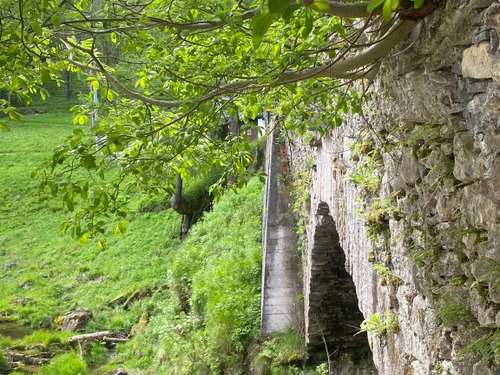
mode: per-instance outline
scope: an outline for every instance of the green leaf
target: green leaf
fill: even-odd
[[[396,9],[399,5],[399,0],[391,0],[391,4],[393,12],[395,9],[396,11]]]
[[[340,35],[345,37],[346,35],[346,33],[344,27],[339,23],[335,23],[333,26],[334,28]]]
[[[392,1],[390,0],[386,0],[383,7],[383,12],[382,10],[383,17],[386,22],[389,22],[391,18],[392,14]]]
[[[67,192],[64,196],[63,199],[69,211],[72,212],[74,211],[74,206],[73,197],[71,193]]]
[[[13,111],[9,111],[9,116],[12,120],[16,121],[20,121],[21,119],[21,114],[19,112]]]
[[[32,29],[34,30],[37,35],[41,35],[43,32],[43,30],[40,24],[36,22],[32,22],[31,25]]]
[[[386,0],[371,0],[367,8],[367,12],[371,13],[371,12],[382,4]]]
[[[98,241],[98,246],[101,251],[107,250],[106,249],[106,244],[104,240],[98,240],[97,243]]]
[[[325,1],[323,1],[319,0],[321,1],[316,1],[312,4],[311,4],[310,8],[321,12],[327,12],[331,10],[330,5]]]
[[[302,4],[300,3],[294,3],[288,5],[283,14],[282,17],[285,22],[285,23],[289,23],[294,12],[302,7]]]
[[[90,169],[94,168],[96,167],[95,158],[93,155],[87,154],[84,158],[84,164],[85,168]]]
[[[286,0],[269,0],[268,6],[270,14],[271,13],[280,16],[286,11],[288,5],[288,1]]]
[[[8,61],[8,60],[6,56],[2,54],[1,56],[0,54],[0,67],[2,67],[6,65]]]
[[[40,71],[40,73],[41,79],[44,84],[47,84],[51,82],[52,80],[49,71],[46,69],[42,68]]]
[[[91,84],[92,88],[94,91],[99,89],[100,86],[98,81],[97,80],[93,80]]]
[[[418,9],[423,5],[424,1],[425,0],[414,0],[414,9]]]
[[[114,97],[113,92],[107,88],[103,88],[100,93],[100,96],[102,99],[110,101],[110,102],[113,101]]]
[[[311,32],[313,28],[313,18],[311,13],[308,9],[306,12],[305,22],[305,26],[301,29],[301,35],[304,39],[308,37]]]
[[[0,121],[0,131],[9,132],[10,132],[10,128],[6,122]]]
[[[52,25],[53,24],[55,28],[60,28],[61,24],[61,20],[59,16],[54,14],[54,15],[51,16]]]
[[[252,39],[254,50],[258,48],[262,42],[265,34],[271,25],[273,21],[273,17],[271,13],[260,13],[253,18],[252,24],[253,28],[252,33]]]
[[[128,222],[124,219],[123,219],[119,221],[115,229],[115,233],[118,234],[125,234],[127,230]]]
[[[86,245],[88,236],[89,236],[89,233],[87,232],[83,234],[82,234],[79,240],[81,245],[84,246]]]
[[[49,97],[49,94],[47,90],[43,88],[40,88],[40,92],[39,92],[42,99],[42,100],[46,100],[47,97]]]

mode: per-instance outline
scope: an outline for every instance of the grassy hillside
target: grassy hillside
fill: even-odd
[[[55,333],[60,323],[59,316],[71,311],[84,308],[92,311],[94,315],[87,327],[88,332],[103,330],[134,334],[132,341],[119,347],[112,357],[100,344],[86,349],[84,362],[75,354],[66,354],[36,371],[42,374],[101,374],[112,368],[140,369],[145,374],[239,373],[250,363],[248,346],[255,341],[258,331],[261,258],[260,231],[262,184],[256,179],[238,193],[227,194],[192,230],[186,240],[181,243],[176,239],[181,217],[169,209],[157,212],[134,212],[127,235],[110,234],[105,252],[91,244],[84,247],[70,237],[60,236],[60,225],[67,214],[60,198],[37,190],[37,181],[31,178],[31,173],[73,129],[71,116],[59,113],[28,115],[8,133],[0,134],[0,279],[0,319],[20,322],[48,330],[23,339],[27,342],[66,340]],[[149,198],[135,196],[136,207],[147,205]],[[125,306],[123,301],[137,291],[141,296]],[[0,349],[11,346],[13,341],[0,338]],[[118,297],[123,297],[119,303],[109,303]],[[154,204],[165,197],[154,197]]]
[[[51,326],[54,318],[68,311],[83,308],[98,312],[93,323],[97,328],[106,326],[110,329],[129,329],[135,322],[135,316],[130,312],[116,316],[112,309],[101,309],[117,295],[146,288],[152,288],[165,282],[160,276],[165,274],[168,262],[167,249],[177,242],[176,237],[178,217],[170,211],[157,214],[136,215],[130,226],[130,235],[121,237],[111,235],[108,251],[102,252],[95,246],[82,247],[69,236],[60,236],[61,223],[66,215],[61,199],[52,197],[48,192],[37,192],[37,182],[30,177],[32,170],[42,162],[73,128],[71,116],[42,114],[25,116],[21,124],[14,124],[12,132],[0,134],[0,170],[2,177],[0,184],[0,249],[3,287],[0,291],[0,312],[2,316],[40,327]]]

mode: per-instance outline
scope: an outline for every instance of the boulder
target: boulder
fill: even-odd
[[[85,326],[92,317],[92,312],[88,310],[78,310],[80,311],[71,312],[64,315],[62,326],[62,331],[80,331],[84,330]]]

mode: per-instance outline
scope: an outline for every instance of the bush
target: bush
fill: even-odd
[[[187,238],[171,250],[172,260],[167,276],[172,298],[159,300],[151,314],[149,323],[144,333],[137,337],[122,350],[122,357],[134,358],[126,364],[131,367],[140,367],[157,374],[234,374],[241,373],[248,362],[246,349],[258,333],[260,318],[261,230],[262,185],[257,178],[253,178],[247,186],[235,192],[226,193],[214,207],[212,212],[206,213],[198,223],[192,227]]]
[[[10,368],[7,359],[6,359],[2,350],[0,350],[0,374],[1,372],[5,372],[9,370],[10,370]]]
[[[90,375],[86,365],[73,351],[69,353],[63,354],[55,357],[50,363],[40,368],[40,370],[36,373],[39,375]]]

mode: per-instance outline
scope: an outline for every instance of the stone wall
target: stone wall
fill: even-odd
[[[300,261],[295,250],[296,242],[296,237],[294,232],[295,222],[289,202],[289,189],[283,177],[283,167],[281,158],[280,145],[278,141],[278,129],[276,128],[268,138],[266,154],[266,173],[268,177],[266,183],[264,197],[263,228],[263,245],[264,249],[262,277],[261,320],[261,334],[267,336],[274,332],[281,332],[291,326],[303,326],[297,319],[303,319],[299,310],[299,302],[298,297],[302,292],[302,284],[300,278]]]
[[[361,312],[368,321],[378,317],[378,331],[373,330],[368,334],[374,360],[380,375],[427,375],[431,374],[498,375],[498,363],[488,350],[500,343],[500,334],[495,332],[500,325],[500,143],[500,2],[484,0],[450,0],[445,7],[426,19],[402,48],[410,48],[384,63],[381,73],[373,85],[371,99],[365,106],[365,117],[350,116],[342,127],[334,130],[314,147],[303,148],[299,139],[293,153],[297,166],[297,160],[314,157],[316,165],[312,168],[311,207],[308,238],[312,238],[317,225],[313,219],[321,204],[328,204],[346,260],[345,266],[355,284]],[[390,316],[396,316],[399,330],[383,321]],[[461,351],[470,343],[476,343],[475,350],[468,354]],[[492,343],[483,338],[496,333]]]

